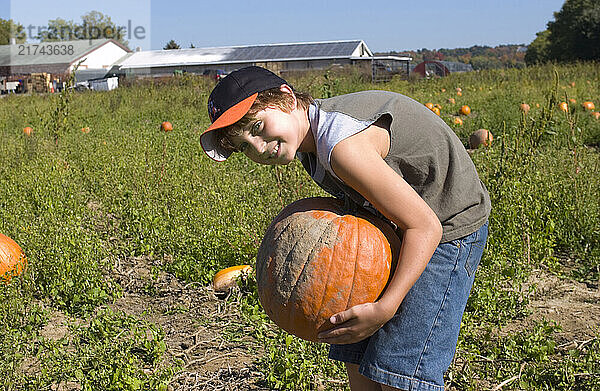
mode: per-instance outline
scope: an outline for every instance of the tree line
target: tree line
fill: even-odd
[[[0,45],[8,45],[12,39],[16,39],[16,43],[25,43],[29,37],[43,42],[55,42],[60,41],[85,40],[103,38],[114,39],[122,43],[123,45],[128,46],[128,42],[125,38],[126,32],[112,21],[111,17],[98,11],[91,11],[81,16],[81,22],[59,18],[49,20],[47,26],[25,26],[11,19],[8,20],[0,19]]]
[[[425,48],[419,50],[398,52],[394,51],[383,53],[377,53],[377,55],[385,55],[408,56],[413,58],[413,63],[419,63],[423,61],[430,60],[460,62],[471,65],[475,70],[505,68],[520,68],[525,66],[525,58],[526,44],[520,45],[501,45],[494,47],[477,45],[467,48],[462,48],[446,49],[448,48],[430,50]]]

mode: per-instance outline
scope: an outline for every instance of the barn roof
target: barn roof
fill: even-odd
[[[336,41],[274,44],[242,46],[182,49],[143,51],[132,53],[119,63],[120,69],[188,65],[243,63],[278,61],[306,60],[325,59],[371,57],[372,53],[362,40],[349,40],[347,41]]]
[[[81,59],[91,52],[111,42],[119,46],[129,52],[130,50],[117,41],[110,39],[98,39],[94,40],[79,40],[54,42],[32,43],[5,45],[0,45],[0,66],[19,66],[49,64],[72,64]]]

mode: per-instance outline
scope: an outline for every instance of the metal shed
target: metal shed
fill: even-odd
[[[473,71],[472,65],[458,62],[454,62],[433,60],[427,60],[420,63],[413,68],[411,72],[418,73],[423,77],[427,77],[435,75],[443,77],[456,72],[468,72]]]
[[[110,72],[127,76],[166,76],[181,72],[188,72],[200,74],[206,71],[221,69],[227,73],[245,66],[254,65],[262,66],[280,74],[288,72],[326,69],[333,66],[344,66],[348,65],[361,67],[370,74],[373,64],[373,55],[363,40],[336,41],[288,43],[242,46],[143,51],[133,52],[113,67]]]

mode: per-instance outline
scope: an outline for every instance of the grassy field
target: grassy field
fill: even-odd
[[[208,288],[212,276],[223,267],[253,263],[265,228],[281,208],[299,198],[323,194],[296,161],[285,167],[261,167],[238,155],[219,165],[206,158],[197,140],[209,122],[205,106],[213,83],[200,77],[185,76],[166,81],[143,81],[108,92],[70,92],[52,96],[8,96],[0,100],[0,231],[21,245],[28,257],[27,272],[0,287],[0,382],[4,390],[168,390],[346,389],[343,369],[326,358],[326,346],[307,343],[278,330],[265,316],[258,302],[253,277],[241,285],[237,292],[220,300]],[[495,135],[493,145],[470,153],[492,197],[491,234],[464,317],[456,356],[446,379],[450,390],[515,389],[546,390],[600,390],[600,122],[580,106],[583,101],[592,100],[600,110],[600,67],[595,63],[456,74],[442,79],[371,84],[358,75],[314,74],[290,80],[295,87],[321,98],[365,89],[387,89],[442,106],[441,115],[466,144],[472,131],[485,127]],[[460,107],[466,104],[473,110],[461,126],[453,124]],[[575,99],[568,112],[559,111],[558,102]],[[160,123],[168,120],[174,124],[173,132],[161,132]],[[527,102],[532,109],[525,115],[518,106]],[[29,137],[22,132],[27,125],[34,129]]]

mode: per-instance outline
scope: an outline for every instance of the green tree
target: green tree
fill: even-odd
[[[525,60],[526,64],[531,65],[538,63],[546,62],[550,58],[548,53],[550,30],[544,30],[536,34],[536,39],[528,46],[527,51],[525,55]]]
[[[600,1],[596,0],[566,0],[560,11],[554,14],[555,20],[548,23],[549,36],[548,52],[549,58],[561,61],[586,60],[600,60]]]
[[[180,49],[180,45],[175,42],[174,40],[170,40],[163,48],[163,50],[169,50],[176,49]]]
[[[6,45],[10,44],[11,38],[15,38],[17,43],[26,43],[26,33],[23,26],[20,24],[15,22],[11,19],[8,20],[0,19],[0,45]]]
[[[78,24],[71,20],[67,20],[60,18],[49,20],[47,30],[42,31],[38,34],[37,38],[44,42],[91,39],[114,39],[127,46],[128,42],[125,39],[126,31],[113,22],[110,17],[98,11],[91,11],[81,16],[81,23]]]
[[[48,21],[48,28],[41,30],[36,38],[44,42],[66,41],[80,39],[75,36],[79,31],[80,27],[79,27],[71,20],[68,21],[64,19],[60,18],[56,18],[56,19]]]

